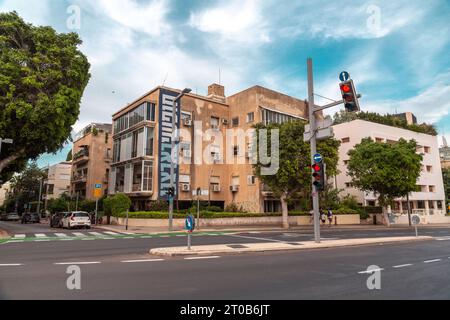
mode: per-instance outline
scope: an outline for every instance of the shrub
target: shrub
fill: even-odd
[[[167,211],[168,211],[169,207],[169,205],[167,201],[159,200],[154,202],[153,202],[149,205],[148,210],[148,211],[152,212]]]
[[[245,213],[245,211],[242,206],[240,208],[236,203],[232,203],[225,208],[225,212],[240,213]]]
[[[109,209],[112,214],[112,215],[117,217],[129,210],[131,206],[131,202],[130,198],[126,195],[122,193],[120,193],[108,198],[108,200],[106,200],[106,206],[108,211]]]
[[[68,210],[68,207],[69,203],[63,198],[57,198],[59,199],[49,200],[47,207],[49,211],[53,214],[57,212],[64,212]]]

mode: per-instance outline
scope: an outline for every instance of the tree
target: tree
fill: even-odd
[[[67,161],[72,161],[73,159],[73,154],[71,149],[67,155],[66,160]]]
[[[118,216],[126,211],[130,209],[132,203],[130,198],[125,194],[121,193],[119,193],[115,195],[114,196],[103,199],[103,202],[104,210],[108,217],[112,214],[112,215],[117,217]]]
[[[60,34],[50,27],[38,27],[25,23],[16,12],[0,14],[0,137],[14,139],[14,145],[4,145],[0,157],[0,177],[5,181],[15,172],[23,168],[30,159],[36,159],[41,153],[53,153],[60,150],[71,134],[72,126],[78,119],[81,99],[85,88],[90,78],[89,70],[90,66],[86,57],[77,48],[82,43],[77,33]]]
[[[350,176],[355,187],[366,192],[374,192],[378,197],[379,203],[383,208],[386,215],[386,208],[391,205],[394,199],[404,197],[412,192],[417,191],[417,182],[420,176],[423,155],[417,153],[417,143],[413,140],[409,142],[403,139],[394,144],[374,142],[371,138],[366,138],[352,150],[349,153],[350,158],[347,169]]]
[[[257,163],[254,167],[255,175],[281,200],[283,215],[283,227],[289,229],[288,203],[293,200],[303,197],[309,199],[312,191],[312,175],[310,151],[310,144],[303,141],[303,135],[305,131],[305,123],[301,121],[293,121],[281,125],[277,124],[273,124],[266,126],[260,124],[256,126],[257,136],[258,138],[260,130],[267,129],[268,133],[267,141],[269,153],[271,149],[271,130],[278,129],[280,138],[280,146],[279,150],[274,150],[275,155],[279,155],[279,169],[276,174],[270,175],[263,175],[262,171],[266,166],[260,163],[259,154]],[[340,142],[334,139],[330,139],[318,143],[318,152],[322,154],[327,167],[328,176],[333,176],[337,174],[338,152]],[[262,141],[258,140],[258,146],[260,146]]]
[[[28,204],[32,202],[39,201],[39,195],[40,187],[43,181],[47,176],[46,172],[42,170],[38,167],[36,163],[32,163],[27,166],[25,170],[19,174],[13,177],[11,181],[11,187],[12,193],[10,196],[15,202],[19,206],[18,208],[19,212],[23,212],[23,207]]]
[[[450,202],[450,168],[445,168],[441,170],[443,175],[444,186],[446,197],[446,211]]]

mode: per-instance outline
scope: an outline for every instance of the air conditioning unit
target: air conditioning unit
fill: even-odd
[[[190,158],[192,157],[192,153],[191,150],[183,150],[183,151],[182,153],[184,158]]]
[[[215,154],[214,153],[213,158],[214,163],[217,163],[221,161],[221,159],[220,154]]]
[[[235,185],[233,186],[231,186],[230,189],[231,192],[238,192],[239,190],[239,186]]]
[[[184,125],[187,127],[191,127],[193,124],[192,120],[188,118],[184,120]]]
[[[221,190],[221,189],[220,185],[214,185],[213,188],[213,192],[220,192]]]
[[[189,192],[191,189],[190,184],[182,184],[181,188],[182,192]]]
[[[222,123],[224,126],[228,126],[229,122],[227,119],[223,119],[222,122]]]

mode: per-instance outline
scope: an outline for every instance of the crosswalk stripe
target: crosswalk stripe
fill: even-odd
[[[89,234],[96,236],[103,236],[105,235],[97,232],[89,232]]]
[[[21,239],[26,238],[26,235],[24,234],[18,234],[13,237],[16,239]]]
[[[47,238],[47,235],[45,234],[35,234],[35,237],[38,238]]]
[[[119,233],[111,232],[104,232],[105,234],[119,236],[117,235],[121,235]]]
[[[59,237],[65,238],[69,236],[68,235],[63,233],[55,233],[56,236]]]
[[[88,235],[82,234],[84,233],[74,232],[73,235],[75,235],[77,237],[85,237]]]

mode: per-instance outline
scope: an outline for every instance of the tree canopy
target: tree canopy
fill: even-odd
[[[349,153],[350,159],[348,165],[348,173],[355,187],[366,192],[375,192],[378,196],[381,206],[387,206],[396,198],[405,196],[411,192],[417,191],[417,182],[420,176],[423,155],[417,153],[417,143],[413,140],[409,142],[403,139],[394,144],[374,142],[371,138],[366,138],[352,150]]]
[[[303,137],[305,130],[305,123],[302,121],[293,121],[281,125],[277,124],[272,124],[267,126],[261,125],[256,126],[258,136],[261,129],[268,129],[268,134],[269,150],[270,152],[271,130],[278,129],[280,138],[280,150],[275,150],[279,158],[279,169],[275,175],[263,175],[262,170],[265,166],[259,161],[254,167],[256,176],[281,200],[283,207],[284,224],[286,224],[288,219],[287,202],[295,199],[304,198],[309,199],[312,191],[312,177],[310,144],[304,142]],[[329,139],[318,143],[318,152],[322,154],[327,168],[327,174],[329,177],[337,175],[337,166],[339,158],[338,151],[341,142],[334,139]]]
[[[0,14],[0,137],[13,139],[14,143],[10,145],[3,145],[0,157],[0,180],[5,181],[11,177],[13,173],[23,168],[30,159],[35,159],[43,153],[53,153],[59,150],[71,135],[72,126],[78,119],[81,99],[90,77],[89,70],[90,66],[86,57],[77,47],[82,43],[77,33],[60,34],[50,27],[37,27],[25,22],[16,12]]]

